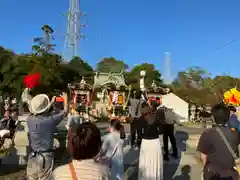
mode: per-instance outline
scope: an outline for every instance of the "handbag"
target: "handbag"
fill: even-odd
[[[100,164],[106,165],[107,167],[111,168],[111,164],[112,158],[116,152],[118,147],[120,143],[120,140],[115,146],[113,151],[110,157],[106,156],[99,157],[99,160],[98,160]]]
[[[235,165],[234,169],[238,172],[239,180],[240,178],[240,160],[237,156],[233,149],[232,148],[230,144],[219,127],[216,127],[216,130],[221,137],[225,144],[227,148],[233,157],[235,161]]]

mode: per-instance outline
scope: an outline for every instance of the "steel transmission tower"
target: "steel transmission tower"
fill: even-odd
[[[171,84],[173,80],[172,76],[171,67],[171,59],[170,54],[169,52],[165,52],[164,65],[163,76],[165,85],[166,84]]]
[[[81,17],[85,16],[85,14],[80,11],[80,0],[69,0],[69,9],[67,14],[68,18],[67,32],[65,37],[64,50],[63,55],[65,60],[66,59],[71,59],[72,57],[80,55],[78,53],[80,43],[80,39],[84,38],[85,37],[82,33],[81,35],[81,28],[86,26],[85,24],[81,24],[80,21]]]

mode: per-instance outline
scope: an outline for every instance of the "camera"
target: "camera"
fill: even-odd
[[[64,100],[63,97],[59,96],[60,97],[56,97],[55,102],[61,103],[65,101]]]

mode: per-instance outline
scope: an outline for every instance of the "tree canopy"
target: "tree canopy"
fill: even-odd
[[[137,65],[128,73],[127,74],[126,79],[128,79],[130,85],[131,84],[134,89],[137,89],[139,86],[139,81],[136,80],[138,80],[140,76],[140,73],[143,69],[146,73],[145,82],[145,86],[148,87],[150,87],[153,82],[153,80],[156,84],[157,85],[162,85],[162,81],[160,72],[157,70],[153,64],[143,63],[144,64]]]
[[[130,69],[128,65],[125,62],[114,57],[106,57],[102,59],[97,63],[96,68],[92,67],[84,60],[79,57],[74,57],[68,62],[64,61],[60,55],[56,54],[54,49],[55,45],[53,42],[54,40],[54,29],[48,25],[45,25],[40,28],[40,32],[43,32],[43,36],[33,38],[33,42],[32,51],[27,54],[17,54],[12,51],[0,46],[0,95],[6,96],[11,95],[19,97],[23,88],[23,79],[25,75],[40,72],[40,85],[35,89],[36,93],[41,92],[48,93],[67,86],[68,82],[80,81],[83,76],[87,82],[93,84],[93,77],[96,71],[107,73],[111,72],[116,73],[123,73],[127,84],[131,84],[134,89],[139,88],[139,79],[141,69],[146,71],[145,83],[146,87],[150,87],[153,81],[159,86],[166,86],[163,83],[161,74],[153,64],[145,63],[137,65]],[[171,85],[167,85],[175,94],[187,101],[199,104],[213,104],[221,100],[223,92],[233,87],[240,87],[240,79],[225,75],[211,77],[208,71],[200,67],[190,67],[184,71],[178,72],[177,76]]]
[[[96,69],[97,71],[106,73],[111,72],[115,73],[116,71],[116,73],[124,71],[122,72],[124,72],[128,69],[128,65],[123,62],[122,60],[118,60],[113,57],[107,57],[105,58],[104,58],[97,64]]]

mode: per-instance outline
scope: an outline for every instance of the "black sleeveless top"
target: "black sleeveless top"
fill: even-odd
[[[142,138],[145,139],[151,140],[152,139],[158,139],[160,134],[164,133],[163,132],[163,128],[161,122],[158,120],[154,120],[156,121],[152,124],[148,124],[147,121],[144,120],[143,119],[141,128],[142,132]]]

